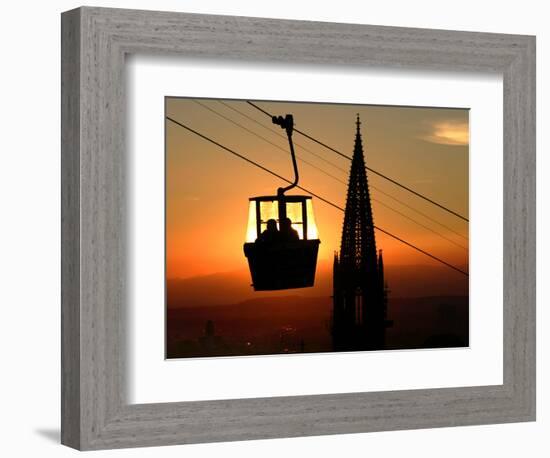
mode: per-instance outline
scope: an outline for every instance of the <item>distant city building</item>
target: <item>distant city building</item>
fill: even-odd
[[[215,326],[213,320],[207,320],[205,327],[204,336],[199,337],[198,341],[200,349],[201,354],[207,356],[211,356],[222,355],[229,350],[229,348],[221,337],[215,334]]]
[[[387,288],[385,283],[382,250],[377,253],[371,203],[360,128],[361,123],[358,115],[353,157],[351,165],[340,250],[334,257],[332,334],[335,351],[384,349],[385,345],[385,332],[388,325],[387,316]]]

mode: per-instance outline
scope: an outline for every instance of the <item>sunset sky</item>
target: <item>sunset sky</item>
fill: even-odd
[[[166,120],[166,242],[167,278],[186,278],[247,269],[247,262],[243,252],[248,212],[248,197],[273,194],[283,183],[275,177],[247,163],[171,122]],[[364,152],[367,165],[468,217],[468,110],[452,109],[267,102],[257,101],[258,106],[275,115],[293,114],[296,127],[349,156],[353,153],[356,114],[360,114]],[[243,101],[166,98],[166,114],[289,179],[293,178],[288,142],[283,131],[266,116]],[[372,173],[368,173],[375,224],[453,264],[467,270],[468,260],[468,224],[399,188]],[[294,139],[300,172],[300,185],[344,208],[350,161],[295,133]],[[343,213],[314,198],[313,202],[321,244],[319,254],[320,262],[331,262],[335,250],[339,250]],[[384,250],[385,263],[391,265],[436,265],[435,261],[377,231],[376,236],[377,248]],[[399,200],[443,224],[444,228],[393,199]],[[238,123],[278,146],[273,145],[227,120]],[[442,237],[420,225],[437,231]],[[289,193],[304,194],[299,189]],[[420,226],[403,215],[418,221]]]

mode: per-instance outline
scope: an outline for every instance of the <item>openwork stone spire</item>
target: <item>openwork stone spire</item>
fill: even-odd
[[[362,273],[372,273],[376,272],[377,256],[374,229],[374,224],[367,176],[366,172],[361,133],[360,129],[361,123],[357,114],[356,126],[357,126],[355,139],[354,150],[351,166],[348,187],[340,251],[340,263],[349,267],[353,266]]]
[[[384,279],[382,251],[377,253],[372,209],[361,134],[361,122],[358,114],[356,122],[356,131],[353,156],[351,164],[343,226],[340,253],[335,253],[333,279],[333,305],[332,330],[334,349],[343,351],[356,350],[383,349],[385,345],[385,329],[389,323],[386,319],[387,292]]]

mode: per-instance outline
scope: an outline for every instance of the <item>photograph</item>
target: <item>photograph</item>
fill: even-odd
[[[165,343],[166,359],[469,347],[469,109],[462,107],[395,106],[309,102],[191,98],[165,97]]]

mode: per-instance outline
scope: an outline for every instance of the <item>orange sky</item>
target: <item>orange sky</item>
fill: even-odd
[[[245,240],[249,196],[276,194],[281,181],[235,157],[167,120],[166,125],[166,241],[167,278],[185,278],[248,268],[241,246]],[[464,215],[468,215],[468,110],[299,103],[257,102],[266,111],[279,115],[293,113],[296,127],[350,156],[353,152],[356,114],[360,114],[365,157],[368,166],[385,174]],[[166,114],[282,175],[292,179],[292,167],[285,133],[272,123],[269,118],[242,101],[166,98]],[[462,268],[468,268],[468,224],[394,186],[374,174],[368,173],[375,224]],[[300,184],[344,208],[349,161],[295,133],[296,154],[320,170],[299,160]],[[315,215],[321,241],[319,260],[331,260],[334,251],[339,249],[343,212],[314,199]],[[436,264],[436,262],[377,231],[376,236],[377,247],[384,249],[385,264]],[[395,201],[384,193],[402,201],[448,227],[444,228]],[[206,107],[217,112],[278,145],[271,144],[223,118]],[[388,206],[451,239],[453,243],[391,210]],[[231,107],[261,123],[263,127],[235,111]]]

